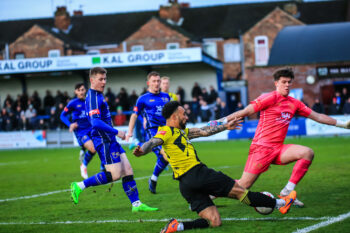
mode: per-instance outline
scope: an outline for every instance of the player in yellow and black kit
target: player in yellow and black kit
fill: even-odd
[[[170,95],[171,101],[179,101],[179,99],[177,95],[175,93],[169,92],[170,86],[170,78],[165,76],[164,75],[161,79],[161,85],[160,83],[161,92],[162,92],[168,93],[169,97]]]
[[[208,168],[205,164],[201,163],[190,140],[197,137],[208,136],[218,133],[227,129],[230,130],[239,128],[241,120],[235,119],[220,125],[212,126],[208,126],[201,128],[186,128],[187,117],[184,109],[177,101],[171,101],[163,106],[162,114],[166,119],[166,126],[159,127],[156,135],[141,147],[137,147],[133,152],[135,156],[140,156],[148,153],[156,146],[162,145],[166,154],[168,160],[173,170],[175,179],[179,180],[180,184],[180,192],[190,205],[192,210],[197,212],[200,218],[192,221],[180,222],[172,218],[161,232],[166,233],[198,228],[216,227],[221,225],[221,221],[219,213],[215,205],[208,195],[213,195],[217,197],[225,197],[237,199],[250,206],[257,207],[264,207],[277,208],[283,213],[287,213],[296,196],[295,190],[288,196],[281,199],[275,199],[258,192],[251,192],[238,185],[233,179],[221,172]]]

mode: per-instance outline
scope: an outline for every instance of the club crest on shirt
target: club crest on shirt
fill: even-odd
[[[154,99],[150,99],[149,102],[154,102],[156,100]]]
[[[111,153],[113,157],[114,158],[118,158],[116,157],[120,156],[120,153],[118,152],[113,152]]]
[[[83,105],[77,105],[78,109],[79,108]]]
[[[163,102],[169,102],[169,98],[165,97],[162,97]]]
[[[276,119],[276,121],[278,121],[288,123],[291,121],[292,115],[291,113],[287,112],[281,112],[281,116]]]

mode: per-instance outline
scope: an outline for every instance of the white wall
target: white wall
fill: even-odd
[[[15,101],[17,95],[20,94],[22,94],[22,87],[20,79],[15,77],[11,77],[10,79],[4,79],[2,76],[0,79],[0,108],[2,108],[4,101],[7,95],[10,94]]]

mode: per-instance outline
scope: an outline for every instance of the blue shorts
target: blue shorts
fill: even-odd
[[[146,135],[146,140],[144,141],[148,141],[154,136],[155,136],[158,130],[158,127],[151,127],[153,128],[149,128],[145,130],[146,132],[145,137]],[[157,156],[158,158],[161,157],[163,158],[163,156],[160,152],[162,148],[161,146],[156,146],[158,147],[154,147],[152,150]]]
[[[114,140],[110,142],[106,142],[99,144],[96,148],[96,150],[98,153],[102,164],[105,165],[117,163],[121,162],[121,160],[120,155],[124,153],[125,153],[125,151],[117,141]]]
[[[90,130],[88,131],[82,131],[78,132],[74,131],[74,133],[80,146],[83,147],[83,146],[87,141],[92,140],[90,136]]]

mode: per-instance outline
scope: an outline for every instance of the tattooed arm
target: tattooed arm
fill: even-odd
[[[151,152],[153,147],[159,146],[163,144],[163,140],[158,138],[151,138],[151,139],[143,144],[142,147],[138,146],[137,146],[133,152],[134,155],[138,157],[146,154],[150,152]]]
[[[225,123],[227,124],[211,126],[207,126],[200,128],[193,128],[189,129],[188,138],[191,139],[201,137],[205,137],[210,136],[214,134],[216,134],[225,130],[231,130],[240,128],[242,122],[241,118],[235,118]]]

